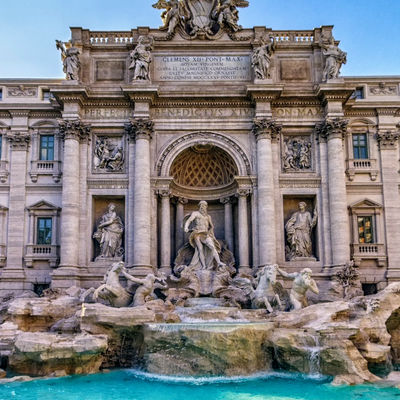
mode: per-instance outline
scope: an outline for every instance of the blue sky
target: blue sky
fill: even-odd
[[[79,26],[93,30],[129,30],[138,26],[158,27],[161,23],[159,11],[151,7],[155,0],[0,0],[1,21],[0,26],[0,78],[63,78],[60,56],[55,47],[55,39],[68,40],[70,36],[69,26]],[[324,25],[335,25],[334,32],[335,38],[341,40],[341,48],[348,53],[348,63],[342,69],[342,74],[349,76],[378,75],[400,75],[400,0],[250,0],[250,7],[240,10],[240,22],[244,27],[265,26],[275,29],[310,29]]]

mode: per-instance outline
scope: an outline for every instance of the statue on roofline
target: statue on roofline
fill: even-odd
[[[66,75],[66,80],[79,81],[79,74],[81,65],[79,57],[80,53],[78,48],[71,46],[67,48],[63,42],[59,40],[56,40],[56,48],[61,51],[61,53],[63,64],[63,70]]]

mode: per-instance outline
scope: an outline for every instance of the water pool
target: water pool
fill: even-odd
[[[285,374],[261,375],[256,377],[239,379],[215,378],[194,379],[190,378],[163,378],[130,370],[120,370],[104,374],[38,380],[30,382],[0,385],[0,400],[7,400],[338,400],[375,400],[400,399],[400,390],[393,388],[380,388],[372,386],[342,387],[334,387],[325,379],[312,380]]]

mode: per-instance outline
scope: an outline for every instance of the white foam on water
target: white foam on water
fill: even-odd
[[[218,384],[231,383],[251,382],[251,381],[271,379],[276,378],[292,380],[303,380],[324,381],[328,379],[327,377],[321,375],[315,376],[285,372],[273,371],[267,371],[254,374],[247,376],[234,376],[230,377],[226,376],[210,376],[204,377],[182,376],[174,376],[154,374],[135,369],[127,370],[132,376],[139,379],[169,383],[182,383],[196,385]]]

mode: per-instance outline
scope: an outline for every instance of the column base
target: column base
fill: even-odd
[[[52,274],[51,288],[56,289],[66,289],[75,286],[80,287],[81,283],[81,277],[82,269],[77,266],[61,266],[55,270]]]
[[[138,278],[145,277],[150,274],[155,274],[156,272],[154,268],[150,265],[134,265],[130,267],[129,268],[129,273]]]
[[[33,285],[26,282],[26,278],[24,270],[20,268],[16,269],[12,268],[7,268],[7,267],[3,269],[0,280],[0,297],[11,293],[16,294],[22,293],[27,290],[33,290]]]

